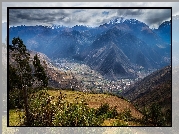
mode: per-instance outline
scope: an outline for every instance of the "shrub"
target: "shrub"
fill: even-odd
[[[95,110],[90,108],[83,103],[84,102],[78,103],[71,103],[65,102],[62,107],[61,111],[58,111],[56,115],[55,114],[55,119],[53,123],[56,125],[54,126],[100,126],[100,125],[103,121],[103,119],[102,118],[98,118],[95,114]]]
[[[119,117],[118,115],[119,119],[126,121],[128,121],[132,119],[131,110],[129,109],[125,109],[123,112],[119,113]]]
[[[24,107],[23,106],[24,103],[22,91],[17,89],[13,89],[15,90],[10,90],[9,93],[9,104],[8,104],[10,109],[19,108],[19,109]]]
[[[106,104],[101,104],[101,105],[96,111],[96,115],[98,116],[102,116],[105,118],[103,119],[111,118],[115,118],[118,114],[116,108],[117,107],[111,108],[110,109],[109,104],[105,103]]]
[[[167,123],[170,121],[166,121],[168,120],[166,119],[171,117],[169,114],[165,115],[164,114],[163,112],[162,114],[161,107],[157,104],[153,103],[149,108],[144,108],[143,112],[142,112],[144,116],[143,117],[142,119],[143,123],[147,124],[145,123],[149,122],[155,126],[165,126],[171,123]]]
[[[56,108],[52,103],[51,105],[51,99],[49,94],[45,91],[39,91],[39,92],[32,95],[30,100],[29,103],[30,122],[28,124],[31,126],[53,126],[52,121],[55,111],[55,107]]]
[[[64,101],[62,93],[58,98],[59,100],[56,102],[54,102],[52,97],[45,91],[39,91],[39,92],[31,96],[31,97],[29,105],[30,119],[30,123],[27,123],[31,126],[100,126],[104,120],[103,119],[101,116],[96,116],[96,110],[88,107],[86,103],[82,101],[83,102],[77,103],[79,102],[71,103]]]
[[[112,125],[113,126],[127,126],[129,125],[125,122],[123,121],[117,120],[113,122]]]
[[[152,123],[156,126],[160,126],[164,125],[164,121],[165,122],[163,117],[163,113],[161,111],[161,107],[158,105],[154,103],[153,105],[152,103],[152,106],[150,108],[149,116],[152,121]]]

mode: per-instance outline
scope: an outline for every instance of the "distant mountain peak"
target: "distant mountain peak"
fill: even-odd
[[[119,18],[112,19],[108,22],[103,24],[102,26],[104,26],[104,25],[109,27],[109,26],[117,24],[127,24],[125,23],[130,24],[145,24],[143,25],[148,26],[146,24],[136,19],[126,19],[123,17],[117,17]]]
[[[165,21],[158,27],[163,26],[163,27],[170,26],[171,25],[171,21]]]
[[[123,18],[125,17],[120,17],[113,19],[108,22],[107,24],[112,24],[119,23],[123,23],[125,19]]]
[[[127,19],[123,22],[126,23],[124,22],[135,24],[146,24],[136,19]]]

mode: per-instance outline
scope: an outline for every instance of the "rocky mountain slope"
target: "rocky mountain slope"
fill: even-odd
[[[134,104],[139,108],[149,107],[150,106],[154,103],[160,105],[164,111],[168,110],[169,108],[171,111],[172,95],[172,91],[171,78],[172,80],[171,66],[168,66],[160,70],[154,72],[140,81],[139,81],[132,87],[127,91],[123,94],[123,96],[130,100]]]
[[[81,85],[80,84],[72,73],[71,71],[61,71],[53,65],[51,61],[46,55],[42,53],[29,50],[28,51],[29,55],[30,53],[30,64],[32,64],[33,59],[35,55],[36,54],[37,54],[43,67],[44,67],[46,73],[49,79],[48,82],[48,87],[58,88],[63,89],[80,90],[81,89]],[[14,61],[13,56],[12,58],[14,52],[10,50],[9,53],[9,63],[10,65],[14,65]]]

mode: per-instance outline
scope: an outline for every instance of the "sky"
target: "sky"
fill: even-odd
[[[163,22],[171,19],[171,9],[10,9],[9,12],[9,22],[10,26],[23,25],[44,25],[48,26],[55,25],[62,25],[71,27],[77,25],[87,25],[93,27],[94,27],[107,23],[111,20],[115,19],[116,18],[124,17],[126,19],[136,19],[145,23],[151,27],[160,25]]]
[[[158,9],[149,9],[145,10],[137,9],[125,9],[127,10],[121,9],[99,9],[78,9],[74,10],[70,9],[46,10],[39,10],[30,9],[32,10],[24,9],[26,10],[22,9],[20,10],[16,9],[14,10],[10,10],[10,12],[9,16],[10,22],[9,21],[10,26],[25,25],[63,25],[73,27],[71,26],[79,25],[98,26],[102,24],[106,23],[115,18],[122,17],[126,19],[131,19],[129,18],[137,19],[147,24],[151,28],[156,28],[163,22],[167,20],[170,20],[171,15],[170,10],[164,9],[156,10]],[[102,3],[96,2],[50,2],[52,3],[47,2],[43,2],[43,4],[40,2],[25,2],[27,3],[21,2],[16,3],[12,2],[3,2],[2,5],[2,22],[6,22],[7,20],[7,7],[22,7],[24,6],[29,7],[27,6],[39,7],[43,6],[44,7],[100,7],[129,7],[133,6],[138,7],[155,7],[159,6],[166,7],[172,7],[172,15],[174,15],[179,14],[179,9],[177,6],[179,3],[175,2],[168,2],[170,3],[164,2],[160,2],[160,4],[157,2],[134,2],[136,3],[128,2],[100,2]]]

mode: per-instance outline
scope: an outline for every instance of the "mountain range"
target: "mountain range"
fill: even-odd
[[[23,40],[26,45],[28,49],[44,53],[51,59],[64,58],[73,59],[77,61],[80,61],[88,65],[93,69],[99,72],[104,76],[109,79],[114,80],[121,78],[136,78],[137,76],[136,72],[140,70],[142,66],[143,70],[154,69],[158,69],[167,65],[171,64],[171,22],[169,21],[164,22],[160,25],[158,29],[152,29],[144,23],[139,21],[135,19],[131,19],[121,20],[116,19],[97,27],[90,27],[81,25],[77,25],[73,27],[57,26],[48,27],[46,26],[25,26],[9,27],[9,43],[15,37],[19,36]]]

